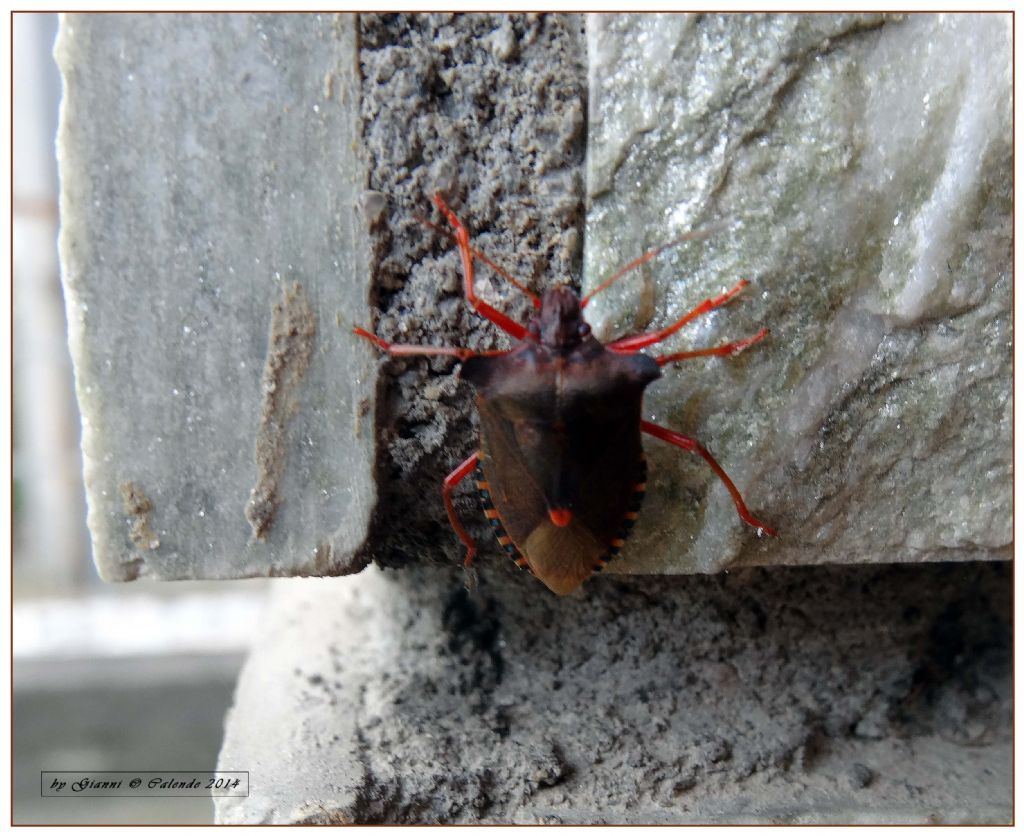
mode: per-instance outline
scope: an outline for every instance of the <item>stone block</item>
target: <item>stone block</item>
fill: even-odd
[[[352,318],[365,310],[369,290],[366,237],[354,208],[365,186],[366,164],[359,151],[359,96],[355,17],[326,15],[153,15],[91,14],[64,16],[55,52],[65,81],[58,146],[62,180],[60,252],[78,397],[83,418],[83,450],[94,558],[107,580],[203,578],[346,573],[364,566],[360,552],[375,499],[373,410],[378,362],[351,338]]]
[[[645,508],[620,571],[639,572],[718,571],[727,565],[1009,559],[1011,550],[1012,172],[1011,17],[995,14],[873,16],[869,15],[616,15],[588,17],[589,119],[585,290],[629,260],[690,230],[707,228],[710,236],[667,252],[594,300],[594,330],[604,337],[665,326],[703,300],[747,278],[752,284],[741,297],[664,342],[664,353],[699,349],[772,329],[768,339],[736,357],[701,359],[671,367],[648,391],[649,418],[700,438],[737,482],[753,511],[782,532],[779,540],[756,539],[738,521],[728,494],[702,462],[653,440],[648,446],[649,486]]]

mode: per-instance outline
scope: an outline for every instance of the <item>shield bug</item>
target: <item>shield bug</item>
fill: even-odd
[[[668,327],[602,344],[593,335],[582,314],[590,299],[630,271],[695,233],[649,251],[625,266],[582,299],[569,287],[556,286],[538,297],[470,244],[468,231],[438,194],[434,202],[453,228],[462,259],[465,298],[473,308],[515,340],[512,349],[480,352],[464,348],[393,344],[357,326],[353,331],[392,356],[452,356],[462,361],[461,378],[475,386],[480,420],[480,447],[444,479],[442,495],[452,527],[466,547],[465,567],[472,566],[476,545],[458,519],[451,497],[455,487],[474,474],[483,510],[505,551],[558,595],[570,593],[619,553],[635,522],[645,490],[646,470],[640,435],[646,433],[702,457],[728,489],[742,521],[773,537],[775,531],[751,515],[735,485],[709,452],[694,439],[641,419],[643,392],[667,364],[696,357],[733,355],[766,337],[767,328],[751,337],[702,350],[650,356],[640,351],[669,337],[694,319],[727,303],[749,283],[744,281],[714,299],[707,299]],[[473,259],[483,261],[531,298],[536,312],[527,326],[515,321],[475,296]]]

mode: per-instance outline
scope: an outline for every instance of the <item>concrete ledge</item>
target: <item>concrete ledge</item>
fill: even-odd
[[[217,801],[221,823],[1007,823],[1011,814],[1011,597],[1008,564],[750,569],[715,577],[644,579],[595,578],[581,594],[562,599],[539,593],[532,578],[462,590],[455,574],[419,569],[384,574],[374,568],[352,579],[291,581],[277,588],[269,617],[240,678],[218,767],[251,770],[251,797]]]

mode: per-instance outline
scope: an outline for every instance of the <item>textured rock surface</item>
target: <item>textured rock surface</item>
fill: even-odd
[[[743,297],[665,342],[666,353],[722,343],[771,326],[770,339],[737,358],[689,361],[652,386],[647,401],[651,419],[703,439],[743,490],[752,508],[784,533],[779,541],[759,541],[739,524],[727,493],[703,464],[657,442],[648,443],[649,488],[644,511],[619,570],[642,572],[713,571],[731,563],[871,562],[1009,558],[1011,538],[1011,29],[1008,15],[614,16],[588,18],[590,88],[586,284],[589,288],[630,258],[691,228],[719,224],[715,235],[662,256],[589,307],[598,333],[607,336],[665,325],[705,298],[745,277],[753,282]]]
[[[61,169],[61,260],[83,428],[83,451],[95,558],[103,576],[111,580],[345,573],[363,565],[357,557],[374,501],[372,417],[367,417],[378,365],[350,336],[351,312],[364,310],[368,291],[365,233],[357,228],[356,199],[365,186],[365,166],[357,157],[358,99],[355,17],[248,15],[71,15],[63,19],[56,53],[66,85],[58,147]]]
[[[583,594],[555,601],[527,578],[483,585],[466,594],[456,574],[414,568],[385,575],[374,569],[352,579],[283,582],[241,677],[218,767],[251,770],[250,798],[217,800],[220,822],[505,823],[840,822],[1007,822],[1011,815],[1011,566],[976,563],[907,567],[819,567],[747,569],[725,575],[652,579],[596,578]]]

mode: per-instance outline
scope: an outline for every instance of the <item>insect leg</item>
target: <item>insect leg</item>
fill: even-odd
[[[473,253],[469,243],[468,231],[442,199],[438,192],[434,196],[434,202],[446,217],[455,230],[455,235],[462,257],[464,277],[464,287],[467,300],[479,314],[489,320],[517,340],[525,337],[527,333],[526,327],[518,323],[478,298],[475,293],[474,286]]]
[[[468,550],[463,564],[467,568],[471,567],[476,551],[474,541],[461,525],[452,502],[451,493],[458,484],[476,469],[478,461],[478,453],[474,453],[462,463],[446,477],[443,483],[442,493],[447,513],[451,524],[456,533]]]
[[[768,328],[764,328],[754,336],[745,339],[727,343],[716,347],[704,349],[659,356],[655,358],[659,366],[678,361],[706,356],[727,356],[737,353],[758,342],[769,334]]]
[[[707,299],[671,325],[657,331],[626,337],[606,345],[609,349],[621,352],[634,352],[661,341],[675,333],[692,320],[717,308],[731,300],[750,283],[746,280],[741,280],[730,290],[713,299]]]
[[[530,298],[534,308],[539,309],[541,305],[541,300],[539,296],[530,290],[503,268],[478,249],[470,247],[472,255],[487,265],[511,284]],[[415,215],[418,221],[438,233],[446,236],[457,243],[456,236],[448,230],[444,229],[425,218]]]
[[[661,245],[650,250],[627,264],[593,290],[582,299],[580,305],[581,309],[586,307],[593,297],[606,289],[623,277],[628,272],[646,263],[665,251],[686,242],[698,240],[708,237],[719,229],[718,224],[689,232],[667,243]]]
[[[641,430],[660,439],[689,452],[693,452],[702,456],[726,487],[732,498],[742,520],[759,531],[771,536],[778,536],[776,531],[758,520],[750,513],[745,504],[739,491],[722,468],[708,451],[695,440],[676,432],[646,421],[641,421]]]
[[[501,350],[478,352],[466,348],[438,346],[425,346],[390,343],[358,326],[353,328],[354,333],[366,339],[391,356],[452,356],[464,361],[469,358],[477,356],[498,356],[509,352]]]

